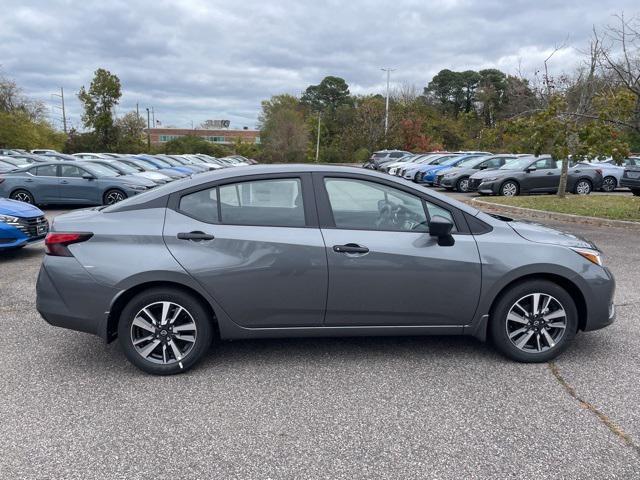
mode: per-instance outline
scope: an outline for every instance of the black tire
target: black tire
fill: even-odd
[[[615,177],[611,176],[606,176],[603,180],[602,186],[601,189],[606,192],[612,192],[616,189],[617,185],[617,181]]]
[[[502,196],[518,196],[520,192],[520,188],[517,182],[511,180],[507,180],[500,186],[499,193]]]
[[[196,364],[208,351],[211,345],[213,337],[213,329],[212,320],[209,313],[199,300],[190,294],[178,289],[158,287],[141,293],[130,300],[121,313],[118,326],[118,332],[119,342],[128,360],[137,367],[147,373],[157,375],[170,375],[186,372]],[[148,343],[139,343],[140,347],[134,346],[133,339],[137,332],[147,332],[133,324],[141,310],[159,302],[169,302],[183,308],[186,312],[181,313],[175,325],[187,326],[193,323],[195,328],[189,338],[195,338],[195,342],[185,342],[176,338],[182,335],[173,331],[169,328],[170,322],[155,329],[155,333],[148,332],[152,338]],[[156,344],[158,348],[154,348],[148,357],[144,357],[137,348],[151,347],[156,340],[161,343]],[[184,356],[175,356],[170,342],[175,342],[174,346],[184,349]],[[168,363],[163,363],[162,356],[166,347]]]
[[[640,196],[640,189],[632,189],[631,191],[634,196]]]
[[[28,191],[24,189],[18,189],[10,194],[10,199],[20,201],[31,204],[31,205],[35,205],[35,201],[33,195]]]
[[[456,191],[460,192],[465,193],[469,192],[469,177],[461,177],[457,182],[455,188]]]
[[[578,316],[575,302],[566,290],[557,284],[546,280],[531,280],[516,284],[500,296],[492,309],[489,322],[489,335],[494,345],[503,355],[518,362],[533,363],[547,362],[557,357],[568,347],[575,336],[578,328]],[[520,324],[508,321],[508,315],[517,302],[526,302],[527,296],[536,293],[550,296],[562,307],[565,313],[565,329],[549,327],[546,332],[553,336],[557,329],[563,332],[551,347],[544,339],[544,333],[541,326],[544,317],[538,318],[540,325],[533,327],[534,320],[521,328],[530,328],[533,332],[529,341],[532,345],[532,350],[526,350],[518,347],[515,343],[528,335],[529,329],[520,336],[516,336],[513,340],[509,337],[509,331],[513,335],[516,331],[508,329],[516,327]],[[536,346],[542,345],[536,342],[538,335],[542,339],[542,343],[546,343],[546,350],[537,351]],[[547,323],[552,323],[550,319]]]
[[[592,192],[592,188],[593,186],[590,180],[586,179],[582,178],[584,179],[579,179],[576,183],[574,187],[574,194],[584,195],[588,195]]]
[[[106,191],[103,197],[103,205],[111,205],[123,200],[127,198],[126,193],[119,189],[111,189]]]

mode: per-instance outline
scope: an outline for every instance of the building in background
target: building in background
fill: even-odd
[[[171,140],[184,136],[196,136],[216,144],[228,145],[232,145],[236,143],[238,139],[245,143],[260,143],[260,130],[238,129],[218,129],[214,130],[206,129],[189,129],[167,128],[152,128],[150,131],[150,140],[152,145],[161,145]]]

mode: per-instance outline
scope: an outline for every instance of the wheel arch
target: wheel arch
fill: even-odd
[[[218,317],[214,308],[209,300],[200,292],[196,289],[182,283],[171,280],[160,280],[140,283],[132,286],[120,293],[112,303],[106,323],[106,336],[107,342],[113,341],[117,336],[118,325],[121,313],[130,300],[140,293],[148,289],[161,287],[168,288],[173,288],[191,295],[197,299],[207,311],[210,315],[210,319],[216,335],[219,337],[219,330]]]
[[[523,192],[522,183],[517,179],[513,177],[508,177],[502,180],[501,181],[500,186],[497,193],[501,194],[502,188],[504,184],[510,181],[516,184],[518,188],[518,195]]]
[[[34,200],[34,204],[35,203],[37,202],[37,198],[33,191],[26,187],[22,186],[17,186],[13,188],[12,188],[9,193],[9,198],[11,198],[14,194],[15,193],[19,191],[24,191],[31,195],[31,196]]]

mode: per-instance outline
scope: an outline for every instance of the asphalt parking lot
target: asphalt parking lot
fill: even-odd
[[[327,339],[242,341],[221,344],[196,370],[172,377],[149,377],[126,362],[117,343],[105,345],[98,338],[48,326],[35,311],[35,280],[43,252],[42,245],[34,245],[0,258],[0,387],[0,478],[403,478],[640,478],[640,337],[636,326],[640,320],[640,254],[637,231],[569,225],[565,228],[596,241],[617,278],[617,322],[605,330],[579,335],[571,348],[553,365],[526,365],[510,362],[474,339],[454,337]]]

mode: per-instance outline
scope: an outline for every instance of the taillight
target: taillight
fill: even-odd
[[[46,254],[53,256],[73,257],[73,256],[67,247],[71,244],[78,243],[86,241],[92,237],[94,233],[49,233],[45,238]]]

